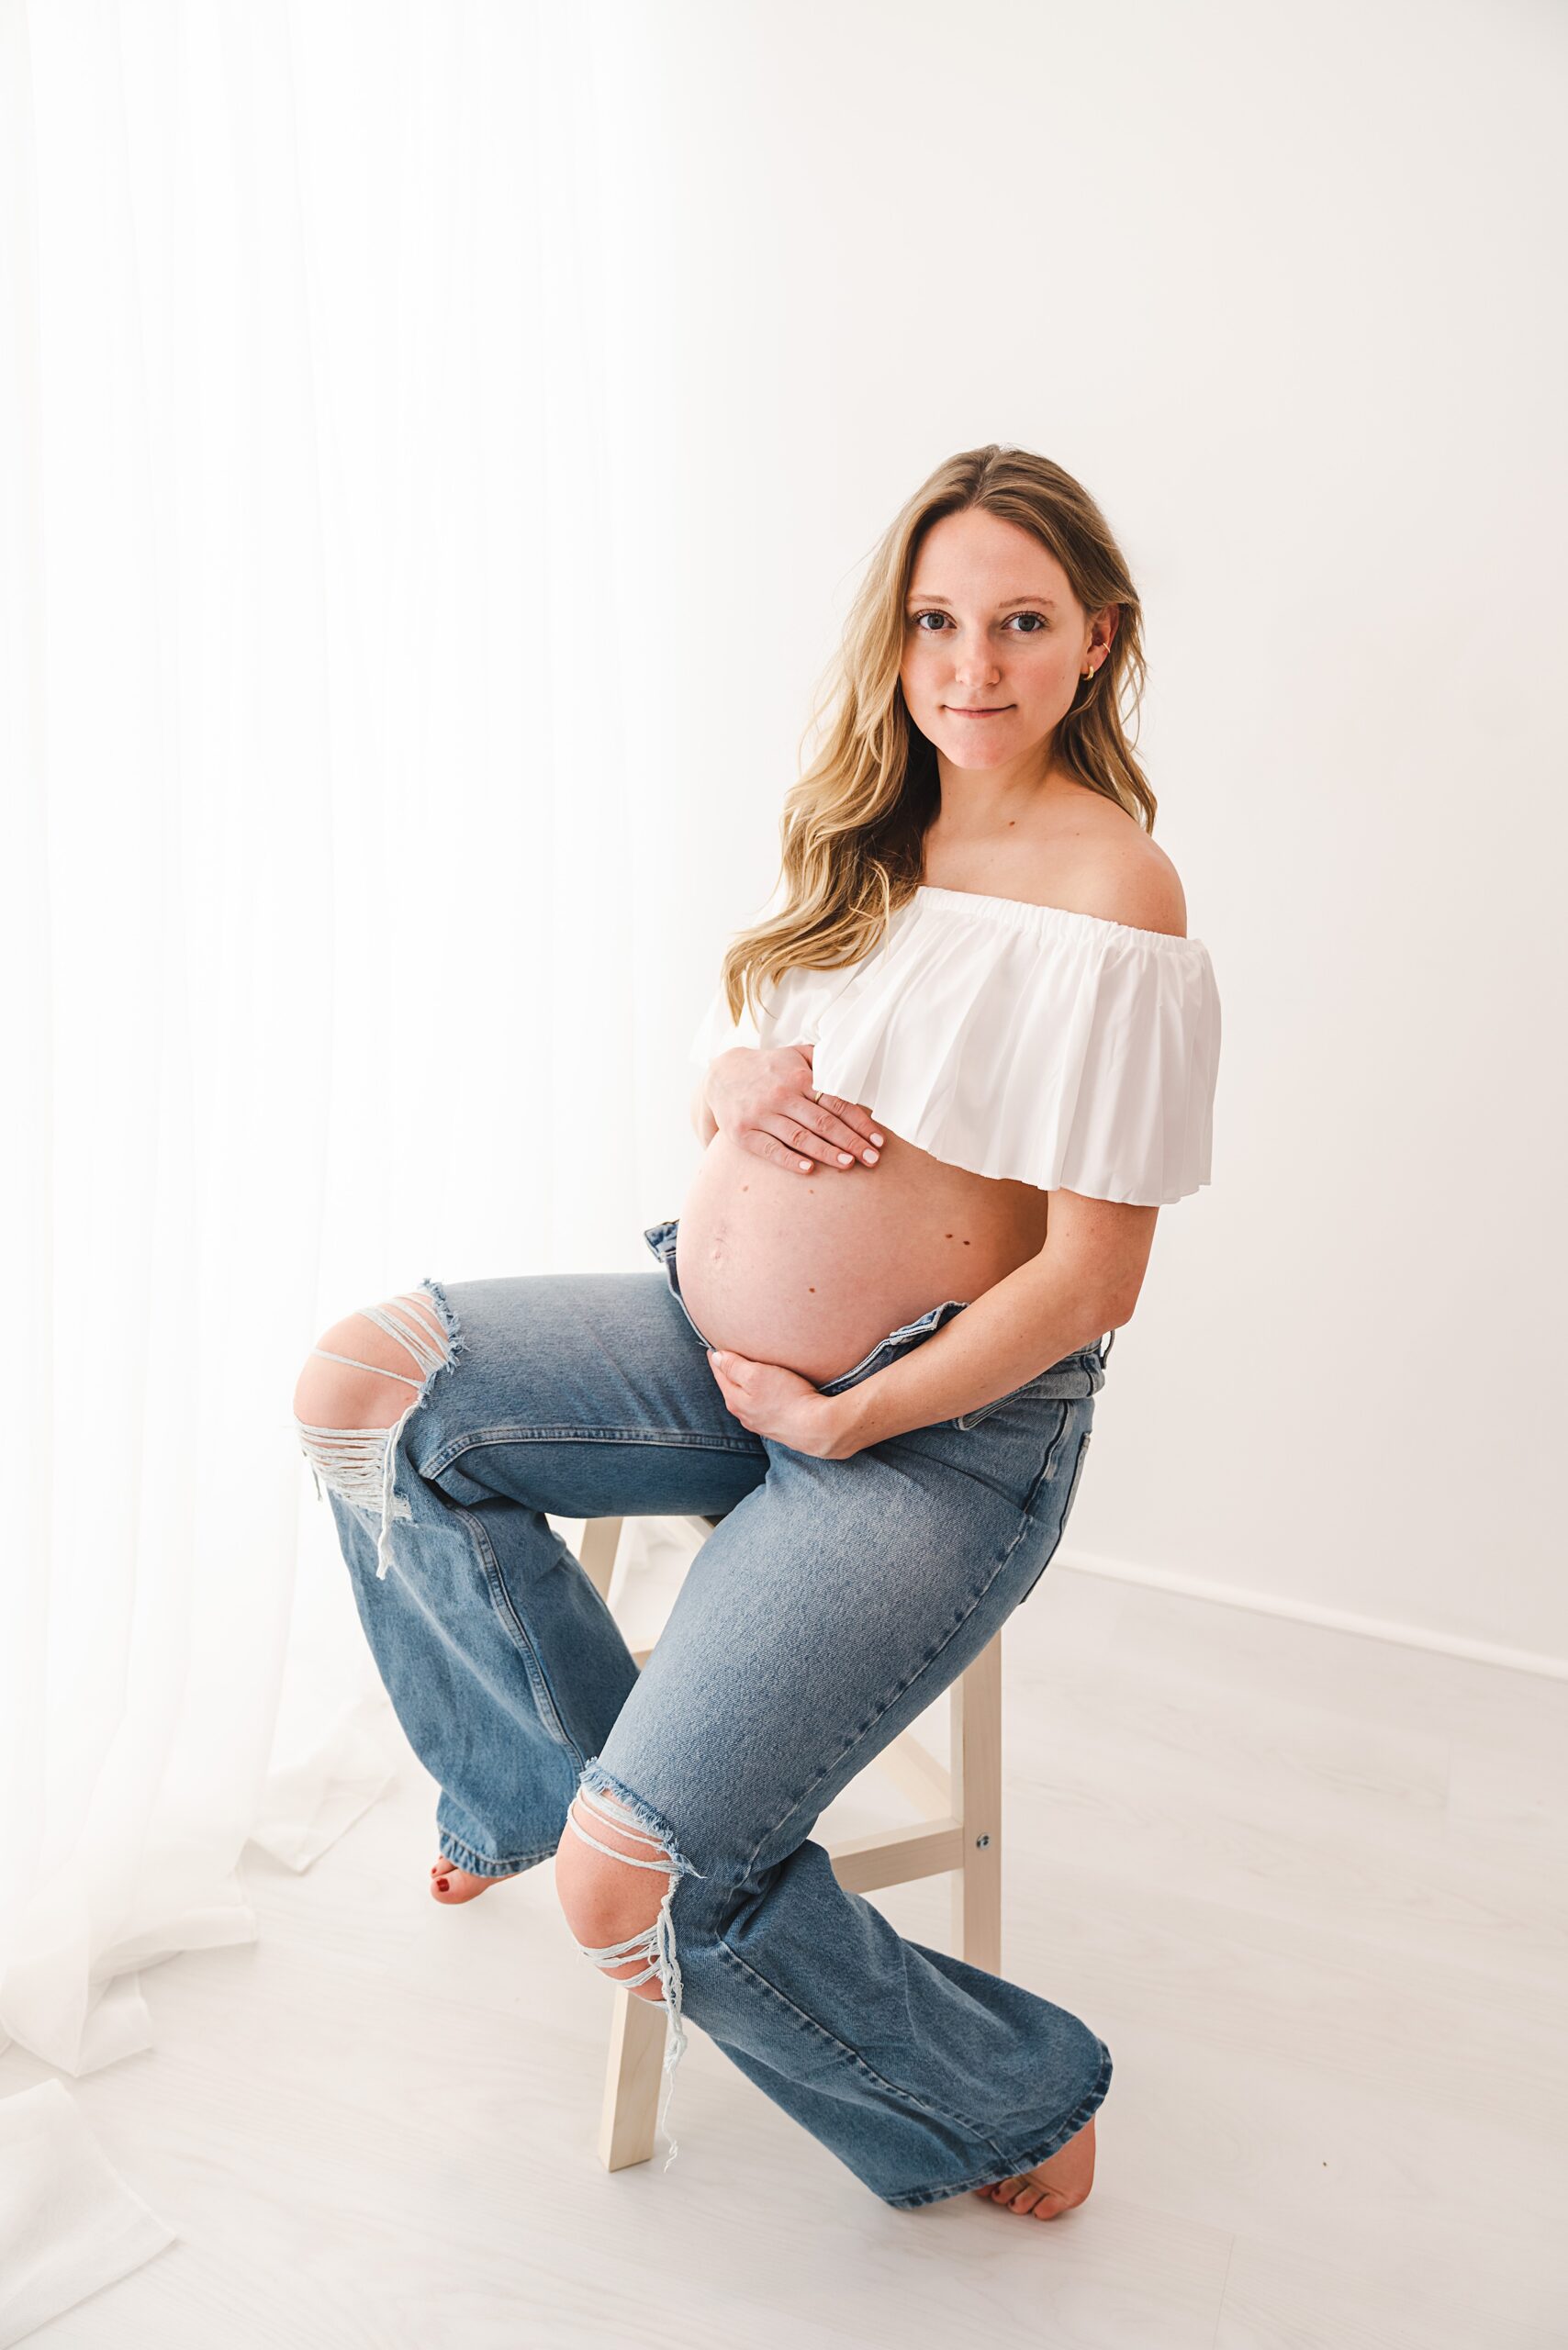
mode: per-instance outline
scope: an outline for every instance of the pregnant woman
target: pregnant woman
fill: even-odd
[[[991,445],[944,464],[889,526],[849,619],[827,745],[785,802],[779,910],[734,940],[694,1046],[701,1160],[679,1216],[645,1232],[659,1272],[512,1275],[418,1289],[344,1316],[310,1354],[294,1398],[297,1434],[331,1507],[366,1636],[409,1739],[441,1787],[434,1897],[457,1905],[552,1856],[566,1925],[591,1962],[669,2013],[666,2102],[689,2020],[888,2205],[910,2210],[970,2190],[1046,2220],[1084,2200],[1112,2057],[1092,2029],[1050,2000],[897,1932],[870,1901],[842,1890],[812,1826],[835,1796],[977,1658],[1045,1572],[1073,1506],[1111,1339],[1138,1297],[1159,1208],[1207,1182],[1221,1011],[1207,950],[1188,935],[1179,877],[1151,837],[1155,801],[1122,729],[1143,674],[1138,598],[1103,517],[1081,487],[1043,457]],[[641,1673],[597,1590],[547,1520],[649,1513],[716,1516]]]

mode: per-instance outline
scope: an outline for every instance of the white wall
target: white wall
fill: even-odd
[[[1151,671],[1140,743],[1196,934],[1212,949],[1226,1014],[1212,1187],[1164,1212],[1141,1304],[1114,1350],[1069,1551],[1559,1659],[1568,1657],[1568,1584],[1561,1531],[1563,762],[1545,678],[1563,627],[1562,106],[1568,17],[1546,6],[665,6],[601,9],[598,100],[610,377],[636,398],[615,425],[619,672],[648,833],[637,1191],[653,1217],[677,1212],[692,1162],[681,1056],[724,941],[766,897],[809,692],[867,551],[902,497],[947,453],[995,437],[1042,449],[1081,476],[1107,509],[1145,595]]]

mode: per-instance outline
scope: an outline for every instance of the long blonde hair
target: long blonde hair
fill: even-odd
[[[1152,834],[1157,800],[1124,733],[1122,704],[1137,711],[1145,673],[1139,602],[1123,555],[1100,509],[1082,486],[1048,458],[994,442],[948,458],[908,499],[874,549],[834,657],[818,689],[806,733],[825,728],[824,745],[787,794],[781,820],[780,878],[787,894],[780,911],[737,934],[722,957],[722,986],[732,1017],[739,1018],[747,996],[794,965],[836,968],[858,961],[877,945],[891,914],[912,896],[922,877],[924,837],[939,806],[935,747],[911,722],[901,683],[906,597],[922,539],[939,518],[980,508],[1031,532],[1059,563],[1081,608],[1089,613],[1116,604],[1120,617],[1105,660],[1080,688],[1056,732],[1053,758],[1079,782],[1114,800]]]

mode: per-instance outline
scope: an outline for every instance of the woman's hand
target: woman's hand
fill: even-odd
[[[777,1048],[734,1046],[717,1056],[710,1068],[706,1091],[709,1107],[720,1131],[756,1156],[806,1174],[822,1164],[850,1171],[857,1164],[876,1165],[883,1140],[868,1108],[832,1096],[813,1097],[812,1057],[814,1044]]]
[[[811,1382],[785,1366],[754,1360],[729,1350],[707,1349],[707,1358],[727,1409],[749,1430],[801,1452],[829,1460],[848,1457],[841,1449],[843,1427],[836,1408],[837,1399],[822,1394]]]

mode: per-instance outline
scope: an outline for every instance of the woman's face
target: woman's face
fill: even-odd
[[[1110,632],[1102,620],[1092,623],[1075,599],[1061,565],[1029,532],[979,508],[945,516],[928,531],[916,558],[905,611],[901,680],[909,713],[946,766],[957,771],[1009,769],[1017,774],[1047,765],[1054,732],[1074,699],[1092,648],[1108,644]]]

